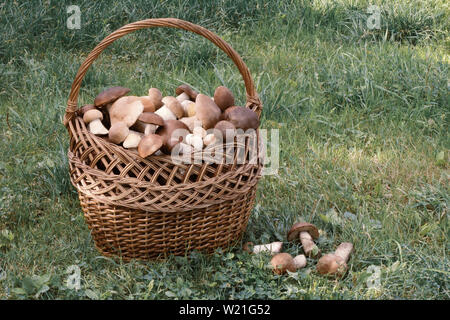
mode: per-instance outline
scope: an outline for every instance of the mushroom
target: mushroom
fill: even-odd
[[[156,108],[154,104],[153,103],[152,99],[148,96],[141,96],[136,98],[141,101],[144,107],[143,113],[144,112],[152,112],[156,111]]]
[[[203,138],[207,135],[207,131],[203,128],[200,126],[194,126],[193,130],[192,131],[193,134],[197,136],[201,136],[199,137]]]
[[[185,139],[186,135],[189,134],[189,130],[187,126],[182,122],[178,120],[166,120],[163,126],[158,127],[155,133],[163,138],[163,145],[161,149],[164,153],[169,154],[176,145]]]
[[[193,101],[192,103],[188,104],[186,108],[186,113],[188,117],[195,116],[196,112],[196,105]]]
[[[236,134],[237,133],[236,128],[231,122],[224,120],[220,120],[214,127],[214,132],[217,136],[217,138],[223,142],[225,142],[229,139],[233,139]]]
[[[141,101],[134,99],[137,97],[123,97],[116,100],[109,108],[109,114],[112,127],[116,122],[124,122],[130,128],[137,120],[143,111],[144,110],[144,106]]]
[[[274,255],[281,252],[281,251],[283,244],[282,242],[273,242],[268,244],[258,245],[253,245],[253,243],[249,242],[244,245],[244,250],[251,253],[257,254],[263,252],[268,252],[272,255]]]
[[[220,86],[218,87],[217,87],[214,93],[214,101],[217,105],[222,111],[226,110],[229,107],[234,106],[235,102],[235,100],[234,96],[230,90],[226,87],[224,86]]]
[[[209,146],[215,144],[217,140],[216,135],[212,133],[211,134],[207,134],[203,139],[203,143],[205,146]]]
[[[129,129],[127,124],[124,122],[116,122],[110,127],[109,131],[109,135],[108,137],[111,142],[118,144],[122,143],[127,137],[129,133]]]
[[[163,105],[162,98],[162,94],[159,89],[155,88],[150,88],[148,91],[148,97],[152,105],[154,110],[150,112],[153,112],[159,109]],[[148,111],[144,109],[144,113]]]
[[[104,127],[104,126],[101,121],[103,118],[103,113],[96,109],[91,109],[87,111],[86,111],[83,116],[83,120],[87,125],[88,123],[88,130],[92,133],[96,135],[104,135],[108,134],[108,129]]]
[[[107,89],[102,92],[95,97],[94,101],[94,105],[103,112],[105,123],[109,128],[111,124],[109,114],[109,109],[113,102],[129,93],[130,89],[124,87],[116,86]]]
[[[293,257],[288,253],[278,253],[272,258],[270,263],[271,263],[273,270],[273,272],[280,275],[286,273],[286,271],[295,272],[296,270],[296,266]]]
[[[147,135],[151,133],[155,133],[156,130],[158,126],[160,126],[164,125],[164,121],[160,116],[155,113],[151,112],[143,112],[139,117],[135,123],[132,128],[139,132],[144,133],[144,135]]]
[[[187,134],[185,139],[186,143],[192,146],[195,152],[196,151],[201,151],[203,148],[203,140],[201,136],[193,134]]]
[[[81,116],[82,118],[86,112],[93,109],[95,109],[97,108],[93,105],[95,104],[88,104],[83,106],[78,110],[77,111],[77,115]]]
[[[306,256],[302,254],[301,255],[297,255],[293,260],[294,260],[294,264],[296,269],[304,268],[305,267],[307,263]]]
[[[339,245],[334,253],[325,255],[320,258],[317,264],[317,269],[320,274],[326,274],[330,275],[343,276],[347,269],[347,262],[353,249],[353,244],[348,242],[344,242]]]
[[[195,114],[195,104],[193,101],[189,100],[185,100],[180,103],[183,108],[184,112],[184,116],[187,117],[194,116]]]
[[[320,257],[321,253],[320,249],[316,245],[313,240],[319,238],[319,232],[315,225],[308,223],[300,222],[293,225],[289,231],[287,237],[288,241],[300,240],[301,243],[306,256],[314,258]]]
[[[230,122],[237,128],[243,129],[244,131],[248,129],[254,129],[256,130],[259,126],[259,119],[257,114],[249,108],[237,106],[233,106],[228,108],[223,112],[222,116],[222,120],[226,120]]]
[[[182,154],[184,155],[192,153],[194,151],[193,146],[190,145],[182,142],[176,144],[172,150],[176,153],[174,154]]]
[[[113,87],[101,92],[96,96],[94,100],[94,104],[96,107],[100,107],[112,102],[113,102],[127,94],[130,90],[130,89],[122,87]]]
[[[180,119],[179,120],[185,124],[189,129],[190,132],[193,132],[196,127],[201,127],[202,123],[194,116],[190,117],[184,117]]]
[[[177,96],[176,99],[180,102],[184,101],[185,100],[195,100],[198,94],[195,90],[192,89],[189,85],[183,84],[176,88],[175,92]]]
[[[99,94],[98,94],[94,100],[94,104],[96,107],[100,107],[113,102],[129,93],[130,89],[124,87],[116,86],[105,90]]]
[[[286,271],[294,272],[299,269],[305,267],[307,262],[305,255],[297,255],[294,259],[290,254],[286,253],[277,253],[271,260],[271,264],[274,272],[280,275],[286,273]]]
[[[203,94],[198,94],[196,98],[195,106],[195,115],[202,123],[202,127],[207,130],[208,129],[213,128],[216,123],[220,120],[221,112],[220,108],[216,104],[211,98]]]
[[[167,120],[176,120],[183,117],[184,113],[183,107],[182,107],[180,103],[176,98],[171,96],[167,96],[162,99],[162,102],[165,104],[155,112],[158,115],[166,121]]]
[[[148,134],[141,139],[138,146],[138,153],[140,157],[144,158],[151,155],[155,153],[162,147],[163,143],[163,139],[161,136],[154,134]]]
[[[143,133],[138,132],[133,130],[129,130],[129,133],[123,142],[123,147],[128,149],[131,148],[137,148],[143,136],[144,136]]]

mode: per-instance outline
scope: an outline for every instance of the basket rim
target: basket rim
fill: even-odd
[[[104,180],[111,180],[120,179],[122,183],[130,183],[128,184],[138,183],[144,187],[150,188],[155,187],[169,191],[176,189],[182,189],[186,187],[192,188],[193,186],[204,187],[212,183],[226,179],[230,176],[234,175],[239,172],[245,172],[258,166],[258,176],[260,176],[263,165],[263,161],[259,153],[261,150],[259,142],[257,148],[258,155],[256,163],[250,163],[240,164],[234,163],[230,164],[224,163],[211,163],[213,165],[232,166],[233,168],[225,173],[203,180],[194,182],[190,181],[185,183],[179,183],[175,185],[162,185],[132,177],[124,177],[120,175],[109,173],[109,174],[102,170],[90,166],[86,164],[69,149],[68,154],[69,162],[75,163],[84,170],[88,170],[90,174],[94,175]],[[162,160],[171,165],[187,168],[192,165],[199,166],[211,165],[205,162],[189,164],[181,163],[175,163],[170,155],[165,154],[156,156],[152,155],[146,158],[140,157],[138,153],[133,150],[129,150],[121,146],[107,140],[100,136],[95,135],[88,131],[84,122],[80,116],[72,118],[73,122],[78,121],[81,126],[78,130],[76,128],[73,136],[80,133],[80,130],[94,141],[98,142],[98,144],[111,149],[117,154],[125,156],[131,157],[147,165],[153,162],[153,160]],[[260,133],[259,128],[256,131],[259,137]]]

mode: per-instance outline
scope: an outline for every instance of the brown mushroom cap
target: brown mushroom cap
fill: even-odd
[[[144,112],[139,116],[138,121],[140,121],[147,124],[152,124],[160,126],[164,125],[164,120],[158,115],[152,112]]]
[[[237,128],[243,129],[244,131],[248,129],[258,129],[260,121],[257,114],[249,108],[237,106],[233,106],[228,108],[223,112],[222,116],[222,120],[226,120],[232,123]]]
[[[164,120],[158,115],[152,112],[143,112],[139,117],[132,127],[132,129],[133,129],[139,132],[145,132],[147,125],[150,124],[155,126],[155,130],[157,125],[158,126],[164,125]]]
[[[186,110],[187,112],[187,116],[190,117],[195,116],[196,112],[196,104],[193,102],[189,104],[186,109],[188,110]]]
[[[217,105],[222,111],[226,110],[227,108],[235,105],[235,100],[234,96],[230,90],[226,87],[224,86],[221,86],[217,87],[214,93],[214,101]]]
[[[343,258],[337,255],[333,254],[326,254],[320,258],[317,264],[317,269],[320,274],[326,274],[342,276],[346,272],[347,268],[347,264]]]
[[[97,109],[93,108],[95,109],[91,109],[85,112],[83,116],[83,120],[85,123],[89,123],[93,121],[98,119],[101,120],[103,119],[103,115],[102,112]]]
[[[83,106],[78,110],[77,111],[77,115],[84,116],[85,113],[90,110],[95,109],[97,108],[93,105],[95,104],[88,104]]]
[[[183,117],[184,115],[184,110],[181,104],[175,97],[171,96],[167,96],[163,98],[163,102],[177,118],[178,119]]]
[[[139,98],[139,99],[142,103],[144,107],[144,112],[152,112],[156,111],[156,109],[150,97],[148,96],[142,96],[137,98]]]
[[[139,99],[134,99],[139,97],[128,96],[120,98],[113,103],[109,109],[109,111],[111,126],[118,122],[125,122],[129,128],[134,124],[143,111],[144,107],[142,103]]]
[[[129,133],[129,129],[125,122],[117,122],[110,127],[108,137],[111,142],[118,144],[122,143],[125,140]]]
[[[151,155],[161,148],[163,144],[163,139],[161,136],[154,134],[150,134],[145,136],[141,139],[141,140],[138,146],[138,152],[140,157],[144,158]]]
[[[207,130],[214,127],[216,123],[220,120],[221,113],[221,109],[217,105],[211,98],[203,94],[198,94],[196,99],[195,106],[195,111],[196,111],[195,115],[202,123],[203,128]]]
[[[156,88],[150,88],[148,91],[148,96],[153,106],[153,112],[160,108],[163,104],[162,99],[162,94],[160,90]],[[145,110],[143,111],[148,111],[146,110]]]
[[[287,237],[288,241],[294,241],[299,240],[299,236],[301,232],[305,231],[309,233],[313,239],[317,239],[319,236],[319,232],[316,226],[312,224],[303,222],[299,222],[299,223],[294,224],[289,231]]]
[[[253,249],[254,245],[253,242],[248,242],[244,243],[244,244],[242,248],[243,250],[249,253],[253,253]]]
[[[169,154],[172,150],[179,142],[183,141],[186,135],[190,133],[188,127],[182,122],[178,120],[166,120],[163,126],[158,127],[155,133],[163,138],[163,145],[161,149],[163,153]],[[176,132],[175,136],[172,135],[178,128],[181,131]]]
[[[274,256],[271,260],[271,264],[273,268],[274,273],[281,275],[282,274],[286,273],[287,270],[291,272],[295,272],[296,270],[294,260],[292,256],[290,254],[286,253],[279,253]]]
[[[224,120],[220,120],[214,127],[214,129],[218,130],[222,135],[222,139],[224,143],[227,136],[228,133],[228,136],[233,137],[236,135],[236,128],[231,122]]]
[[[191,100],[195,101],[195,100],[197,97],[198,93],[194,90],[188,85],[184,84],[183,84],[176,88],[175,92],[177,96],[183,93],[183,92],[187,94]]]
[[[118,86],[114,87],[112,87],[98,94],[94,100],[94,105],[98,107],[105,105],[114,101],[130,92],[130,89]]]

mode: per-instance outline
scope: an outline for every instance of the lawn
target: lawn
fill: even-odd
[[[0,299],[450,299],[449,220],[449,116],[449,31],[450,11],[448,2],[441,0],[364,1],[360,0],[270,1],[255,0],[177,1],[7,1],[0,4],[0,268]],[[208,255],[196,252],[184,257],[170,257],[164,262],[125,262],[101,256],[95,248],[83,216],[76,191],[69,180],[67,154],[69,139],[62,121],[71,84],[80,65],[92,48],[108,34],[127,23],[153,17],[176,17],[202,25],[226,40],[243,58],[250,70],[263,105],[261,128],[279,130],[280,142],[279,167],[277,175],[263,176],[258,185],[256,204],[241,242],[234,247]],[[242,78],[231,60],[215,46],[197,35],[179,30],[162,28],[139,31],[118,40],[103,53],[86,75],[80,93],[79,105],[91,103],[97,93],[110,86],[121,85],[132,89],[133,94],[142,95],[151,87],[158,87],[165,95],[173,95],[176,87],[184,81],[211,96],[218,85],[225,85],[233,91],[240,106],[246,102]],[[248,240],[259,244],[283,240],[285,251],[295,255],[303,252],[300,244],[287,242],[286,235],[291,225],[300,219],[315,223],[322,231],[317,243],[323,252],[332,252],[340,242],[353,242],[354,249],[346,276],[338,280],[327,278],[316,272],[314,259],[309,259],[305,269],[283,276],[273,274],[268,265],[270,258],[268,254],[251,255],[241,250],[240,245]],[[81,29],[68,30],[66,6],[78,4],[81,11]],[[380,7],[380,28],[370,29],[367,25],[369,5]],[[81,282],[78,291],[67,283],[80,270]],[[377,270],[379,283],[373,288],[373,270]]]

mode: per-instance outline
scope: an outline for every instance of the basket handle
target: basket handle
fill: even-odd
[[[237,67],[243,78],[246,91],[246,107],[250,108],[256,112],[260,116],[262,109],[262,105],[255,88],[253,80],[245,63],[239,55],[229,44],[212,32],[198,25],[183,20],[172,18],[158,18],[154,19],[148,19],[128,24],[118,29],[102,40],[90,53],[81,65],[72,84],[70,93],[64,118],[64,125],[67,126],[74,116],[78,109],[77,102],[81,83],[88,69],[104,49],[117,39],[127,34],[137,30],[153,27],[167,27],[183,29],[200,35],[209,40],[221,49],[230,57]]]

